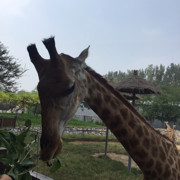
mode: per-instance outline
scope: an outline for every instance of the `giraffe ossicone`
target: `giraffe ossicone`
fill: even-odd
[[[64,129],[69,120],[71,119],[77,110],[81,102],[84,101],[94,110],[125,148],[138,165],[142,171],[146,180],[180,180],[180,160],[178,151],[174,143],[151,127],[146,121],[126,99],[117,91],[101,76],[87,66],[84,66],[85,60],[88,56],[89,47],[87,48],[76,58],[70,56],[65,54],[58,54],[57,50],[56,50],[54,38],[44,39],[43,42],[50,55],[50,60],[47,60],[41,57],[34,44],[28,46],[28,50],[30,58],[36,69],[39,77],[38,90],[41,105],[42,123],[42,133],[40,141],[41,149],[41,159],[45,161],[49,160],[56,156],[61,151],[62,145],[61,137]]]

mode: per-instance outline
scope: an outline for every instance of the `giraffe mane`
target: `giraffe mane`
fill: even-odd
[[[114,95],[123,102],[125,106],[129,108],[129,110],[130,110],[142,121],[151,129],[162,137],[168,140],[175,145],[173,141],[166,136],[162,134],[157,130],[154,129],[140,113],[131,105],[132,104],[128,102],[122,94],[109,84],[107,80],[102,76],[95,71],[91,68],[88,66],[87,65],[84,69],[91,75],[99,82],[100,82],[109,90],[114,94],[112,95]]]

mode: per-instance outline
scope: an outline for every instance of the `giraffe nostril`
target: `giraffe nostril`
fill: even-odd
[[[51,167],[53,164],[51,160],[49,161],[46,162],[46,163],[48,167]]]

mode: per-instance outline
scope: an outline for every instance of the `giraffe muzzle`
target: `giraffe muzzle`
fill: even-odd
[[[49,140],[49,138],[45,138],[47,137],[42,136],[40,142],[41,149],[40,154],[40,159],[43,161],[48,161],[54,158],[61,152],[62,146],[62,139],[59,137],[56,141],[55,139]]]

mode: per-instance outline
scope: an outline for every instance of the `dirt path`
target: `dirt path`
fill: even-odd
[[[107,153],[107,156],[113,160],[115,160],[121,162],[126,166],[128,166],[128,157],[127,155],[112,153]],[[104,142],[88,141],[73,141],[75,142],[70,142],[70,143],[75,145],[82,144],[93,144],[106,143]],[[100,156],[104,155],[104,153],[96,153],[92,156],[98,158]],[[139,168],[136,163],[132,160],[132,168],[136,168],[139,169]],[[117,142],[108,142],[108,144],[115,145],[115,144],[119,145],[121,143]]]
[[[113,160],[121,162],[126,166],[128,167],[128,156],[127,155],[112,153],[107,153],[107,156]],[[139,169],[138,165],[132,160],[131,168],[132,166],[132,168],[136,168]],[[92,156],[94,157],[98,157],[104,155],[104,153],[96,153]]]

